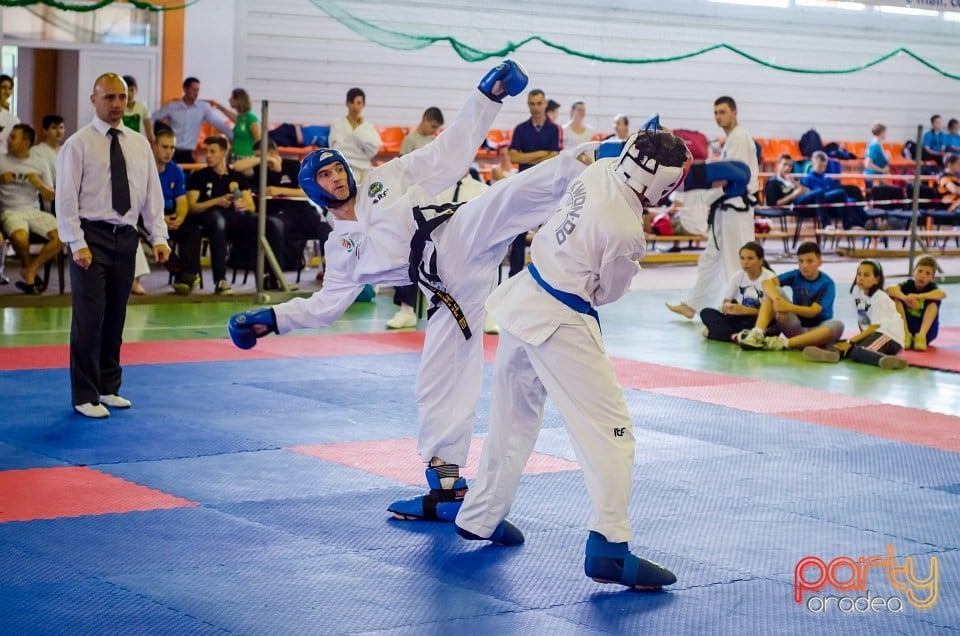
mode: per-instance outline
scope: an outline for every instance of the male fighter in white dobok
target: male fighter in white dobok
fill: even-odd
[[[482,333],[486,314],[484,305],[509,242],[519,233],[536,227],[549,217],[570,181],[586,167],[569,153],[495,185],[475,199],[461,204],[433,205],[435,196],[455,183],[467,170],[498,112],[503,95],[516,95],[524,89],[528,79],[521,65],[508,59],[489,72],[464,106],[454,123],[429,145],[374,169],[357,185],[348,164],[336,150],[322,149],[309,154],[301,166],[300,185],[313,201],[327,208],[336,220],[326,245],[326,272],[323,288],[307,299],[294,299],[271,308],[254,309],[231,317],[228,327],[236,346],[247,349],[266,333],[285,333],[298,328],[320,328],[331,324],[351,305],[365,284],[404,285],[416,277],[433,298],[415,388],[419,419],[418,453],[427,465],[429,494],[393,503],[388,509],[398,518],[453,520],[468,486],[458,470],[465,462],[475,423],[483,376]]]
[[[525,271],[496,288],[486,305],[501,329],[492,380],[489,430],[481,456],[479,473],[455,519],[457,533],[465,538],[512,546],[524,542],[522,532],[505,519],[515,497],[521,475],[541,428],[545,398],[550,395],[564,420],[593,506],[586,546],[585,575],[603,583],[617,583],[643,591],[675,583],[676,577],[662,566],[632,555],[628,547],[632,529],[628,516],[635,447],[631,418],[611,363],[605,353],[596,306],[616,301],[628,290],[646,249],[642,217],[644,206],[656,206],[682,182],[692,158],[681,139],[651,127],[629,137],[618,157],[598,159],[571,183],[559,207],[533,239],[531,263]]]

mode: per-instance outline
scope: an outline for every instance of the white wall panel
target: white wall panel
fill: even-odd
[[[389,11],[391,30],[450,35],[487,50],[534,35],[576,49],[618,58],[659,57],[685,53],[724,42],[772,63],[811,68],[840,68],[861,65],[902,45],[954,74],[960,74],[955,58],[960,25],[940,19],[802,9],[781,10],[738,7],[695,0],[674,0],[670,3],[630,0],[613,5],[570,0],[468,3],[439,1],[346,3],[364,17]],[[627,112],[635,122],[657,109],[668,126],[698,129],[713,137],[712,100],[723,93],[738,99],[742,123],[756,136],[795,137],[815,125],[825,139],[867,140],[872,121],[887,122],[891,140],[909,139],[932,112],[960,117],[960,81],[945,78],[903,54],[862,72],[838,75],[791,73],[774,70],[722,49],[681,62],[641,65],[598,62],[567,54],[533,42],[515,54],[531,73],[531,86],[541,88],[567,108],[574,99],[586,100],[590,124],[606,131],[615,112]],[[323,124],[343,115],[346,89],[358,85],[367,92],[367,119],[379,125],[416,125],[424,108],[437,105],[451,118],[465,95],[493,61],[466,63],[445,42],[414,51],[394,50],[369,42],[334,20],[307,0],[248,0],[238,2],[235,85],[247,87],[254,99],[270,99],[271,120]],[[528,115],[523,98],[508,101],[494,126],[510,128]]]

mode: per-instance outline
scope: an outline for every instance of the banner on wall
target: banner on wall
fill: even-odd
[[[960,0],[856,0],[864,4],[873,5],[894,6],[904,8],[921,9],[939,11],[960,11]]]

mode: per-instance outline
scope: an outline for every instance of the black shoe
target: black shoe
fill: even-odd
[[[41,288],[35,283],[31,285],[21,280],[15,282],[15,286],[26,294],[31,295],[40,295],[42,292]]]
[[[272,274],[268,274],[264,276],[263,283],[263,290],[276,290],[280,289],[280,285],[276,277]]]

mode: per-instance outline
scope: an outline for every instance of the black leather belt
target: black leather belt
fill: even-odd
[[[118,224],[100,220],[95,220],[81,219],[81,227],[88,227],[92,226],[101,230],[115,234],[119,234],[135,230],[134,226],[129,224],[121,223]]]

